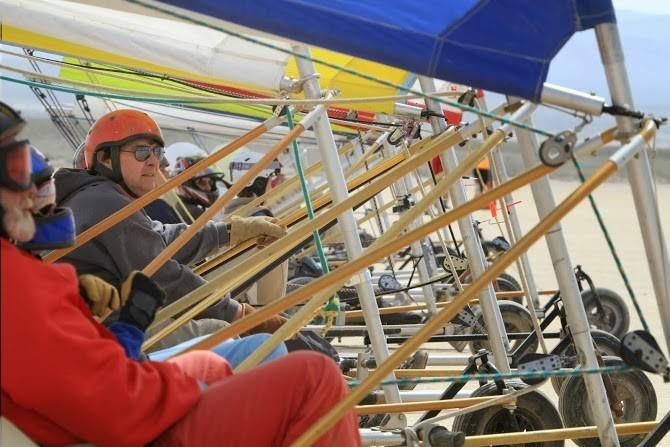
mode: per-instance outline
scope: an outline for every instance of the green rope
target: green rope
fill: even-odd
[[[551,377],[569,377],[581,375],[594,374],[626,373],[639,370],[639,369],[625,365],[617,365],[586,369],[581,369],[577,368],[571,371],[562,370],[548,371],[525,371],[505,373],[481,374],[465,374],[457,376],[422,378],[415,378],[388,380],[381,381],[380,385],[405,384],[417,384],[463,382],[474,381],[496,381],[516,379],[520,378],[537,379],[545,379]],[[363,381],[359,380],[354,380],[347,383],[349,387],[353,388],[360,385]]]
[[[641,309],[624,268],[609,234],[601,214],[593,196],[589,193],[588,198],[611,253],[617,267],[627,290],[635,308],[639,318],[645,331],[650,332],[650,329]],[[572,155],[572,160],[579,177],[582,182],[586,181],[580,162]]]
[[[455,101],[451,101],[441,98],[435,97],[420,91],[411,89],[406,86],[394,83],[363,73],[357,71],[350,68],[319,59],[302,55],[298,53],[273,44],[261,41],[252,37],[204,22],[183,14],[146,3],[141,0],[126,0],[126,2],[139,5],[150,9],[164,13],[188,22],[231,35],[240,39],[300,58],[359,77],[403,92],[417,95],[424,99],[428,99],[466,111],[522,129],[534,132],[547,137],[553,137],[553,134],[540,129],[493,114]]]
[[[313,221],[315,217],[307,183],[305,177],[300,155],[298,142],[295,138],[292,143],[292,149],[295,162],[295,166],[300,183],[303,196],[306,207],[308,218]],[[323,272],[325,274],[329,273],[329,266],[323,248],[319,232],[316,230],[313,231],[313,238]],[[339,298],[335,293],[328,301],[322,310],[332,326],[332,317],[337,315],[340,310]],[[293,129],[294,125],[293,118],[293,114],[291,108],[287,106],[286,110],[287,118],[287,122],[289,129]]]

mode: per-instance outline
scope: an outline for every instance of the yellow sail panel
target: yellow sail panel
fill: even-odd
[[[82,62],[78,58],[64,57],[63,62],[72,65],[66,65],[61,68],[59,75],[60,79],[87,83],[104,88],[108,87],[119,88],[129,91],[130,97],[135,93],[145,95],[157,94],[164,95],[187,96],[192,95],[201,97],[208,94],[200,89],[174,82],[169,79],[159,79],[147,77],[137,73],[121,73],[92,70],[97,67],[109,69],[114,67],[94,63],[87,67],[76,66]],[[217,111],[229,115],[260,120],[268,119],[273,114],[270,106],[258,104],[191,104],[199,109]],[[333,126],[333,130],[338,133],[355,134],[352,129],[340,126]],[[302,115],[296,115],[296,123],[302,119]]]
[[[320,76],[320,83],[322,88],[339,89],[341,98],[349,98],[379,96],[390,96],[402,94],[395,89],[344,71],[321,64],[316,63],[316,69]],[[312,57],[317,60],[321,60],[381,79],[396,84],[404,84],[410,75],[407,71],[367,60],[319,48],[310,48]],[[341,104],[342,107],[374,112],[393,112],[393,101],[385,102],[372,102],[361,104]],[[294,57],[290,57],[286,70],[287,75],[299,78],[298,72]]]
[[[188,96],[192,95],[200,97],[208,95],[207,93],[193,87],[175,83],[167,79],[160,79],[145,77],[140,74],[130,73],[108,73],[104,71],[85,70],[84,68],[73,65],[62,67],[59,75],[60,79],[89,83],[102,87],[111,87],[124,89],[144,95],[158,94],[163,95]],[[271,107],[258,104],[192,104],[199,108],[224,112],[232,115],[262,119],[268,119],[272,113]],[[79,58],[64,57],[63,62],[74,64],[80,64]],[[91,64],[90,68],[102,67],[98,64]],[[111,68],[109,65],[103,68]]]

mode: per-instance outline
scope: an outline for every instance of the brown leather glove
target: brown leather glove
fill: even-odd
[[[80,293],[85,299],[92,313],[98,317],[103,318],[113,311],[119,309],[123,303],[122,302],[118,290],[113,286],[97,276],[90,274],[84,274],[79,276]]]
[[[278,224],[279,220],[275,218],[266,216],[248,217],[235,217],[231,218],[229,239],[231,247],[249,239],[256,239],[257,245],[263,247],[286,235],[286,228]]]
[[[287,321],[286,318],[279,315],[274,316],[248,331],[247,334],[266,333],[273,333]],[[242,303],[242,317],[254,312],[256,311],[252,306],[246,303]]]

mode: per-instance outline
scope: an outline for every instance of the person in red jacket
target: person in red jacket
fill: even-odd
[[[193,351],[161,363],[128,359],[123,349],[107,329],[96,322],[81,296],[75,269],[67,264],[45,264],[15,244],[29,242],[36,230],[32,215],[36,190],[31,181],[30,150],[27,140],[17,141],[16,137],[25,123],[14,110],[0,102],[0,210],[1,330],[0,345],[1,413],[36,442],[45,446],[63,446],[87,442],[103,447],[163,446],[264,445],[287,446],[345,396],[346,388],[336,365],[327,357],[311,352],[294,353],[234,376],[225,359],[206,351]],[[351,411],[317,441],[318,446],[361,446],[354,415]],[[136,305],[130,312],[136,317],[154,318],[143,314],[147,303],[160,300],[161,291],[147,278],[131,291],[128,301]]]

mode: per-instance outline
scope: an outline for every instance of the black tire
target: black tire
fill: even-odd
[[[286,285],[286,294],[290,293],[298,289],[312,281],[318,278],[305,276],[303,277],[296,277],[289,280]],[[303,304],[299,304],[288,309],[284,312],[285,316],[290,317],[300,310]],[[323,324],[323,320],[321,316],[317,316],[313,321],[314,324]],[[333,338],[325,338],[329,341]]]
[[[623,416],[616,416],[613,411],[614,423],[624,423],[650,421],[656,419],[657,409],[657,400],[653,385],[644,373],[640,371],[632,371],[632,372],[609,374],[616,394],[616,399],[623,402]],[[573,376],[567,378],[564,382],[559,395],[559,410],[566,427],[578,427],[595,425],[584,381],[581,376]],[[636,447],[644,438],[646,434],[639,434],[620,437],[620,447]],[[596,447],[600,445],[598,438],[573,440],[581,447]],[[622,360],[617,357],[604,357],[605,366],[613,366],[623,364]]]
[[[312,281],[317,278],[311,277],[296,277],[291,279],[287,282],[286,289],[286,293],[288,293],[292,292],[302,286]]]
[[[512,286],[514,288],[509,291],[520,291],[523,289],[522,288],[519,282],[516,278],[509,274],[504,272],[503,272],[497,277],[508,281]]]
[[[611,334],[600,330],[594,329],[590,331],[599,353],[603,356],[618,356],[620,349],[620,340]],[[577,366],[577,355],[573,344],[569,344],[566,348],[561,351],[554,350],[550,353],[560,355],[562,367],[569,368],[573,368]],[[555,392],[559,395],[563,382],[567,379],[564,377],[551,377],[550,379]]]
[[[523,290],[516,283],[509,280],[507,276],[502,276],[506,274],[502,274],[495,280],[494,287],[496,291],[503,292],[513,292]],[[523,306],[523,296],[517,296],[519,297],[509,298],[508,301],[513,301]],[[515,281],[513,277],[508,277]]]
[[[511,426],[511,416],[515,418],[521,431],[532,431],[563,428],[559,412],[545,394],[538,391],[532,391],[516,399],[516,408],[512,415],[509,410],[500,406],[494,406],[468,414],[456,416],[452,428],[452,432],[460,431],[469,436],[514,432],[518,430]],[[495,383],[489,383],[479,388],[472,393],[471,397],[495,396],[499,394]],[[560,447],[564,445],[564,440],[523,444],[527,447]],[[521,382],[511,381],[506,384],[515,390],[520,390],[529,386]]]
[[[531,316],[528,310],[517,302],[504,300],[499,300],[498,304],[505,326],[506,332],[510,333],[523,332],[532,332],[534,329]],[[474,340],[470,342],[471,353],[475,354],[481,349],[491,350],[488,341],[481,340]],[[538,345],[537,338],[521,356],[526,353],[536,352]],[[513,352],[524,340],[511,340],[510,344]],[[483,316],[479,308],[478,322],[483,325],[484,323]],[[475,330],[474,333],[480,333]]]
[[[610,333],[620,338],[628,332],[630,323],[630,313],[622,297],[615,292],[605,288],[595,288],[603,309],[602,313],[598,313],[593,293],[589,287],[582,292],[582,299],[589,323],[596,328]]]
[[[496,278],[496,282],[494,283],[494,287],[496,291],[505,292],[522,291],[522,288],[517,280],[512,276],[508,274],[503,272]],[[519,304],[523,304],[523,297],[519,297],[511,298],[507,301],[513,301]],[[463,277],[463,282],[469,283],[473,281],[472,275],[468,274],[464,279]]]

